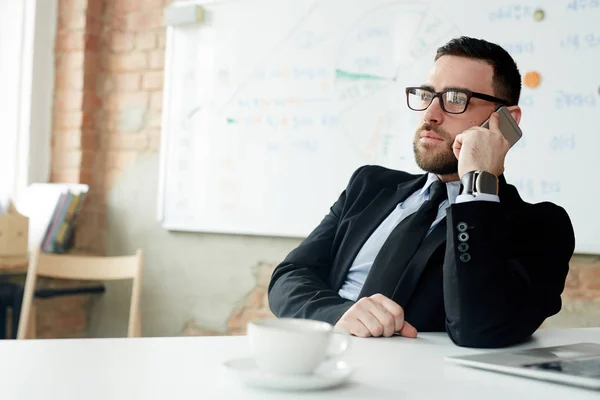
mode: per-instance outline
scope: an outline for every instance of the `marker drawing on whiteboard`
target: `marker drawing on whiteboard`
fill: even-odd
[[[575,12],[582,11],[592,8],[599,8],[600,6],[600,1],[596,0],[573,0],[568,3],[567,7],[567,11]]]
[[[299,150],[301,150],[311,152],[317,152],[318,150],[318,143],[316,140],[306,139],[299,139],[292,142],[292,146]]]
[[[489,13],[488,17],[490,21],[494,22],[497,21],[526,21],[530,16],[534,15],[530,7],[526,5],[516,4],[510,4],[508,5],[499,7],[499,8]]]
[[[547,194],[560,193],[561,191],[561,186],[560,181],[550,181],[542,180],[540,183],[542,194]]]
[[[576,107],[596,107],[596,98],[593,92],[585,93],[574,93],[559,91],[557,94],[555,101],[555,105],[557,109],[569,108]]]
[[[572,135],[559,135],[555,136],[551,139],[550,146],[552,150],[557,151],[564,151],[573,150],[576,148],[576,144],[575,135],[571,134]]]
[[[385,37],[389,37],[391,33],[390,26],[365,26],[361,27],[357,27],[356,38],[358,42],[375,39],[376,40]]]
[[[231,95],[228,100],[223,103],[218,111],[221,112],[233,102],[234,100],[246,87],[252,80],[257,70],[261,70],[268,61],[273,58],[275,54],[284,47],[291,38],[300,30],[304,23],[315,11],[319,6],[318,2],[314,2],[303,16],[302,15],[299,19],[284,36],[256,66],[254,70],[249,75],[249,76],[242,81]]]
[[[516,42],[505,43],[501,45],[507,52],[514,56],[514,55],[529,54],[534,54],[535,48],[533,41],[518,41]]]
[[[201,109],[201,107],[199,106],[197,106],[188,113],[187,118],[188,119],[189,119],[193,118],[195,114],[199,112]]]
[[[323,36],[318,34],[314,31],[306,30],[307,31],[300,32],[297,37],[295,41],[297,46],[302,49],[309,49],[313,47],[318,44],[321,44],[325,40]]]
[[[519,105],[522,107],[530,107],[534,106],[534,99],[533,95],[529,94],[522,94],[522,95],[519,101]]]
[[[337,79],[350,80],[350,81],[369,80],[373,80],[394,81],[396,78],[383,77],[375,75],[360,73],[356,73],[347,71],[340,69],[336,69],[336,75]]]
[[[600,35],[590,32],[591,33],[579,34],[569,34],[566,38],[562,39],[560,43],[562,48],[571,49],[590,48],[594,49],[600,47]]]

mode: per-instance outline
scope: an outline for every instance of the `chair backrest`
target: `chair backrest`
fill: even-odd
[[[128,337],[141,337],[140,295],[141,291],[141,277],[143,261],[143,250],[138,249],[135,255],[128,256],[106,257],[75,255],[64,255],[44,253],[37,248],[31,255],[27,274],[17,338],[22,339],[26,338],[28,326],[30,320],[29,316],[33,299],[37,276],[59,279],[88,280],[122,280],[129,279],[133,280],[128,326]]]

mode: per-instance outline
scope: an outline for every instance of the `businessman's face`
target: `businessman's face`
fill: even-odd
[[[482,124],[491,114],[495,108],[495,104],[478,98],[470,98],[465,112],[460,114],[451,114],[443,110],[437,96],[425,111],[418,111],[421,115],[421,124],[417,130],[413,142],[416,161],[418,166],[425,171],[441,175],[456,175],[458,170],[458,161],[452,151],[453,142],[456,136],[471,127]],[[491,65],[484,61],[455,56],[443,56],[436,61],[426,84],[422,85],[436,92],[452,89],[464,89],[494,96],[493,83],[493,69]]]

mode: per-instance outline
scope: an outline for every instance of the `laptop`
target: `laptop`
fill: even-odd
[[[521,350],[512,350],[484,353],[475,355],[446,357],[447,361],[457,364],[531,378],[591,389],[600,390],[600,343],[578,343],[569,345]]]

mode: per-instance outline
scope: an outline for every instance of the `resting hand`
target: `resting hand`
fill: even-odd
[[[413,338],[417,337],[417,331],[414,327],[404,320],[404,311],[402,307],[390,299],[381,294],[375,294],[371,296],[362,298],[349,309],[345,312],[336,325],[345,329],[351,334],[359,337],[382,336],[389,337],[398,332],[401,336]]]

